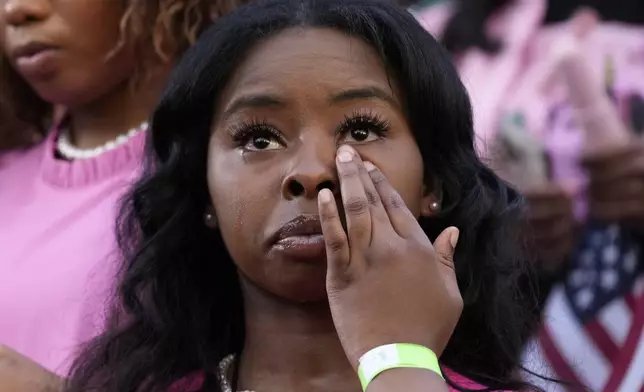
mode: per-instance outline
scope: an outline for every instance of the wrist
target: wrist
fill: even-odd
[[[442,374],[436,354],[430,349],[424,346],[413,344],[400,343],[379,346],[370,350],[359,359],[358,374],[363,390],[366,390],[372,381],[384,374],[397,369],[415,369],[432,372],[442,379]]]
[[[445,380],[438,374],[430,370],[414,368],[396,368],[383,373],[371,382],[365,392],[390,392],[394,391],[417,392],[447,392],[449,389]]]

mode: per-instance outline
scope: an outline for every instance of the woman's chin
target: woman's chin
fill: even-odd
[[[265,290],[277,297],[286,301],[296,303],[305,303],[327,301],[326,284],[326,269],[316,268],[306,271],[293,271],[285,272],[273,277],[269,283],[265,286]]]
[[[327,297],[325,284],[314,284],[316,285],[309,284],[309,285],[287,288],[289,290],[282,290],[283,292],[279,294],[280,297],[287,301],[300,304],[309,303],[313,303],[328,302]]]

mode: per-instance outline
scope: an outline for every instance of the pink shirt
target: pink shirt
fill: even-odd
[[[54,142],[57,132],[52,132],[44,141],[29,149],[0,155],[0,268],[0,342],[59,374],[65,374],[79,345],[103,330],[105,317],[104,309],[111,292],[116,270],[114,225],[118,200],[135,177],[142,153],[144,134],[140,132],[127,144],[93,159],[70,162],[54,158]]]

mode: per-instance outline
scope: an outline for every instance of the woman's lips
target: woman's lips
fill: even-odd
[[[294,258],[303,259],[319,258],[325,256],[325,244],[319,217],[315,215],[301,215],[288,222],[278,229],[272,237],[272,242],[271,251],[276,252],[285,256]]]
[[[20,73],[28,77],[33,76],[39,76],[51,72],[53,66],[59,52],[57,47],[48,44],[34,42],[17,47],[11,51],[11,56],[14,60],[16,66]]]

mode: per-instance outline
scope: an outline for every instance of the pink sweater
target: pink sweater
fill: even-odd
[[[135,177],[142,153],[144,133],[137,134],[128,144],[92,159],[71,162],[55,159],[53,145],[57,132],[53,131],[43,142],[32,148],[0,155],[0,216],[3,222],[0,226],[0,342],[59,374],[66,373],[78,345],[93,337],[103,328],[105,303],[110,296],[116,270],[114,261],[115,243],[114,226],[117,201]]]

